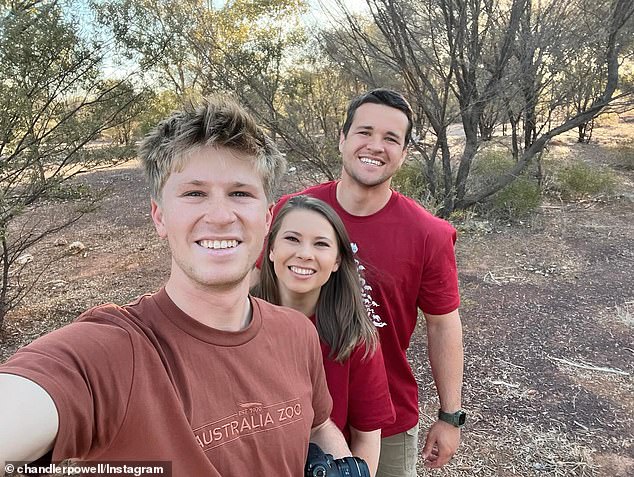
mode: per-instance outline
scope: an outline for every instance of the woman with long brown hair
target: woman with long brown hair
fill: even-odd
[[[271,226],[261,265],[260,283],[251,292],[272,303],[293,308],[301,312],[313,321],[320,337],[327,382],[334,403],[331,417],[345,435],[353,454],[366,460],[373,476],[376,471],[380,449],[380,428],[393,422],[394,411],[390,398],[386,375],[377,334],[362,301],[360,279],[348,236],[340,218],[330,206],[320,200],[301,195],[290,198],[278,211]]]

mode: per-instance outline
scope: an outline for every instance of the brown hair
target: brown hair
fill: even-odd
[[[316,306],[316,325],[320,338],[331,347],[330,357],[341,363],[348,358],[358,343],[365,343],[367,353],[374,352],[378,342],[377,332],[368,315],[361,296],[361,283],[347,232],[343,223],[335,211],[323,201],[302,194],[291,198],[283,205],[273,220],[267,240],[261,268],[260,282],[252,289],[252,294],[277,305],[281,305],[278,280],[272,262],[269,257],[272,247],[286,215],[293,210],[308,210],[318,213],[330,223],[335,232],[340,260],[339,269],[332,273],[326,283],[322,286]]]
[[[344,124],[342,130],[344,137],[346,137],[350,129],[357,109],[362,105],[368,103],[384,105],[398,110],[404,113],[408,120],[408,125],[404,140],[403,149],[405,149],[411,140],[411,134],[413,127],[413,112],[411,106],[401,94],[392,90],[382,88],[378,88],[365,93],[354,98],[349,104]]]

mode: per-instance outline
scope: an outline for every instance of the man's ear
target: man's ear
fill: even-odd
[[[266,230],[265,235],[269,233],[270,228],[272,221],[273,215],[273,211],[275,204],[271,203],[268,208],[266,214]]]
[[[340,153],[344,152],[342,151],[343,145],[346,139],[346,137],[342,130],[342,132],[341,131],[340,136],[338,148]]]
[[[399,168],[402,166],[407,156],[408,148],[404,148],[402,152],[402,156],[400,159],[399,164]]]
[[[160,238],[167,238],[167,231],[164,222],[163,214],[161,206],[153,199],[151,199],[151,216],[155,226],[155,228]]]

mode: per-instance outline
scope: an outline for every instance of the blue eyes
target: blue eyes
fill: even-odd
[[[182,194],[183,197],[205,197],[208,195],[202,191],[195,190],[193,191],[187,191]],[[254,197],[254,195],[248,192],[242,191],[230,192],[229,195],[231,197],[236,197],[240,198],[245,197]]]

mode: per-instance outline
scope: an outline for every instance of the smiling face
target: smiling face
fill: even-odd
[[[327,219],[319,213],[304,209],[291,210],[283,219],[277,234],[273,240],[269,256],[274,268],[279,288],[281,303],[288,306],[297,300],[299,295],[304,303],[308,297],[316,305],[321,288],[328,280],[331,274],[339,269],[339,246],[334,229]]]
[[[170,284],[177,287],[218,288],[234,287],[243,283],[253,266],[260,252],[271,218],[261,176],[256,172],[253,159],[239,157],[233,150],[208,146],[194,151],[184,163],[182,170],[172,172],[163,186],[160,203],[152,201],[152,217],[159,236],[169,241],[172,257]]]
[[[340,138],[339,149],[342,155],[343,163],[343,177],[365,187],[373,187],[390,181],[391,177],[398,171],[406,156],[405,141],[409,123],[406,115],[400,110],[382,104],[364,103],[356,110],[352,123],[347,135],[342,134]]]

